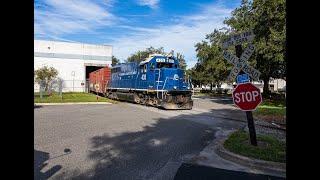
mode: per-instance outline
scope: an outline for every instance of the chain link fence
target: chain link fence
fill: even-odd
[[[41,99],[42,97],[46,95],[57,94],[61,96],[65,92],[88,92],[88,82],[87,82],[83,80],[64,80],[60,78],[57,78],[47,83],[45,81],[35,82],[34,83],[34,89],[35,95],[39,95]]]

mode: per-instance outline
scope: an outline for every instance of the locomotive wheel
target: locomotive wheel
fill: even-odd
[[[137,93],[134,93],[134,102],[139,104],[141,102],[141,98],[139,97]]]
[[[146,103],[146,96],[142,96],[140,99],[140,104],[145,105]]]

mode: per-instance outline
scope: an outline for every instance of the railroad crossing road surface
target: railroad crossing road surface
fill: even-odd
[[[35,108],[34,135],[35,179],[120,179],[173,179],[182,163],[187,161],[202,151],[206,145],[215,138],[215,132],[219,130],[229,130],[242,127],[246,124],[236,119],[245,119],[245,114],[234,107],[231,99],[215,98],[205,98],[195,98],[193,110],[166,111],[160,109],[122,102],[110,105],[99,105],[45,106]],[[221,164],[229,164],[223,160],[215,158]]]

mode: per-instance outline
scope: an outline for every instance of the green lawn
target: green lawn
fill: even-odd
[[[267,136],[257,135],[258,146],[252,146],[250,143],[249,136],[248,132],[242,131],[239,130],[231,134],[228,138],[224,143],[224,147],[230,151],[234,153],[239,154],[245,156],[268,161],[281,162],[283,163],[286,162],[286,146],[284,142],[282,142],[271,136]]]
[[[263,100],[263,101],[257,108],[253,113],[254,116],[259,118],[276,119],[281,119],[281,120],[285,119],[286,113],[286,109],[285,100],[280,101],[278,100],[273,100],[265,99],[267,100]]]
[[[285,116],[286,114],[286,108],[282,107],[266,106],[259,106],[256,110],[255,112],[254,110],[254,115],[270,115],[281,116]]]
[[[76,102],[109,102],[114,103],[115,101],[109,99],[104,97],[99,97],[98,100],[95,94],[85,93],[71,92],[67,92],[62,94],[62,97],[55,93],[50,96],[47,94],[43,95],[43,96],[42,100],[39,93],[35,93],[34,98],[34,102],[37,103],[57,103]]]
[[[285,107],[286,105],[286,101],[284,100],[275,100],[267,99],[263,99],[263,101],[260,105],[260,106],[264,105],[265,106],[280,107]]]

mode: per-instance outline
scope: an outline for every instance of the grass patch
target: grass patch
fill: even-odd
[[[285,100],[281,100],[267,99],[263,99],[263,101],[260,105],[260,106],[264,106],[277,107],[284,107],[286,106],[286,102]]]
[[[285,100],[277,100],[263,99],[263,101],[257,108],[253,113],[253,116],[257,119],[273,122],[285,123],[286,121],[286,109]]]
[[[107,102],[114,103],[115,101],[109,99],[104,97],[99,97],[97,101],[97,99],[95,94],[86,93],[76,92],[65,92],[67,93],[62,93],[62,98],[59,94],[55,93],[49,96],[48,94],[44,94],[42,100],[39,93],[35,93],[34,96],[34,102],[37,103],[58,103],[77,102]]]
[[[258,146],[257,147],[253,146],[250,144],[249,133],[242,130],[240,130],[231,134],[228,138],[224,143],[224,147],[230,151],[234,153],[253,158],[258,159],[269,161],[280,162],[285,163],[286,161],[286,146],[284,142],[282,142],[271,136],[261,135],[257,135]]]
[[[281,116],[285,116],[286,114],[286,108],[282,107],[265,106],[259,106],[253,114],[256,115],[266,115]]]

